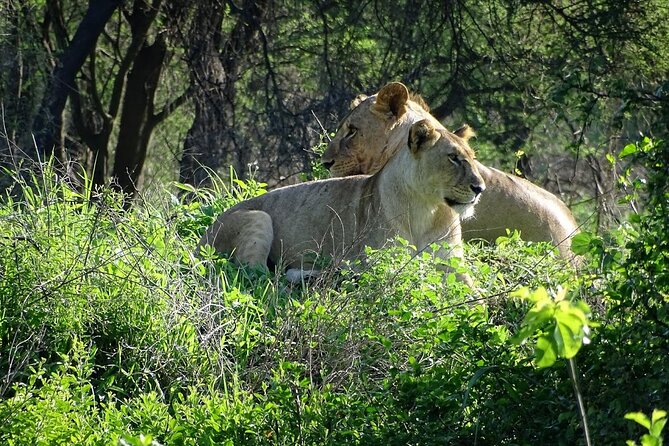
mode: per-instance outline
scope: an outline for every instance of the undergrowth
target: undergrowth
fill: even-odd
[[[529,342],[512,342],[530,306],[509,294],[522,287],[547,289],[553,295],[565,285],[572,291],[564,299],[588,301],[598,328],[578,356],[578,370],[593,437],[601,444],[614,444],[639,435],[635,427],[622,418],[627,411],[650,411],[669,402],[667,372],[667,287],[662,281],[640,296],[632,284],[644,281],[643,268],[667,266],[666,250],[648,266],[636,246],[669,226],[659,215],[640,226],[640,218],[608,236],[583,235],[579,243],[587,265],[577,274],[549,245],[524,243],[516,233],[500,239],[495,246],[469,245],[463,270],[476,279],[474,290],[436,272],[427,253],[412,254],[403,246],[368,253],[371,261],[352,269],[330,269],[320,279],[298,286],[288,283],[281,274],[236,267],[224,257],[194,251],[198,238],[217,214],[237,201],[265,192],[261,183],[217,180],[214,190],[204,191],[181,186],[180,194],[164,193],[165,199],[139,203],[125,211],[122,197],[110,191],[70,184],[48,163],[30,178],[12,171],[17,187],[0,201],[0,444],[31,444],[230,445],[234,444],[313,445],[333,444],[398,445],[474,444],[585,444],[566,362],[559,360],[551,367],[537,368],[533,362],[534,340],[546,335],[539,326],[526,333]]]

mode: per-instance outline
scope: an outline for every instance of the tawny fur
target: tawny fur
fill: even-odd
[[[400,236],[420,250],[437,241],[447,241],[452,248],[449,252],[439,251],[437,255],[443,258],[462,255],[460,221],[461,215],[470,215],[485,185],[477,170],[472,151],[465,140],[443,129],[437,129],[428,121],[421,121],[412,126],[396,156],[373,176],[362,175],[309,182],[277,189],[258,197],[240,203],[221,214],[200,240],[200,245],[211,244],[218,252],[229,253],[235,261],[263,267],[274,264],[303,271],[310,271],[317,256],[339,259],[361,257],[365,247],[380,248],[396,236]]]
[[[412,124],[419,120],[427,120],[436,128],[445,128],[428,111],[423,100],[410,95],[404,84],[395,82],[387,85],[375,95],[360,97],[352,104],[352,109],[339,126],[322,159],[324,164],[329,167],[333,176],[341,177],[354,174],[373,174],[384,166],[398,151],[409,132]],[[462,232],[464,240],[481,239],[493,242],[500,236],[506,235],[506,229],[519,230],[523,239],[530,241],[546,241],[555,244],[563,257],[572,259],[573,255],[570,249],[572,236],[578,232],[578,226],[569,209],[558,197],[528,181],[485,166],[477,161],[476,165],[488,188],[477,205],[475,217],[462,222]],[[474,133],[466,126],[455,132],[466,138]]]

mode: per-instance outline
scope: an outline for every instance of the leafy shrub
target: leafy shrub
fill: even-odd
[[[648,430],[648,434],[644,434],[641,438],[641,446],[662,446],[663,441],[661,433],[667,422],[667,412],[660,410],[654,410],[650,419],[644,414],[640,412],[633,412],[625,414],[625,418],[636,422]],[[636,442],[628,440],[627,443],[628,446],[637,446]]]
[[[496,245],[466,246],[468,261],[453,265],[476,279],[475,291],[436,271],[430,252],[410,252],[405,245],[369,252],[369,261],[340,270],[332,264],[320,278],[295,287],[278,274],[236,266],[210,252],[192,256],[198,237],[218,213],[240,199],[264,192],[263,184],[233,180],[212,192],[187,189],[188,194],[139,204],[131,211],[124,210],[122,197],[69,184],[46,165],[42,175],[27,182],[17,177],[22,199],[5,198],[0,204],[0,298],[2,305],[0,315],[0,442],[8,444],[320,444],[584,444],[568,369],[558,356],[573,358],[577,342],[561,350],[558,339],[584,339],[585,332],[570,326],[575,314],[581,328],[588,302],[595,327],[591,343],[578,350],[579,378],[592,433],[598,443],[612,444],[637,435],[622,417],[631,409],[648,411],[668,401],[665,360],[667,351],[665,261],[666,206],[661,200],[662,176],[652,179],[653,190],[638,189],[635,200],[647,200],[645,214],[609,234],[579,236],[574,245],[589,261],[578,277],[548,244],[525,243],[516,232],[499,239]],[[536,369],[531,344],[511,342],[516,335],[545,338],[556,353],[553,367]],[[558,301],[537,298],[530,302],[510,296],[521,286],[555,295],[564,283],[573,291]],[[663,168],[662,143],[636,153],[648,159],[647,173]],[[524,319],[527,314],[546,314],[546,318]]]

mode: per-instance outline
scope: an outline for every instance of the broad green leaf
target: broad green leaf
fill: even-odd
[[[538,309],[536,306],[529,310],[524,319],[523,323],[531,328],[536,329],[543,323],[552,319],[554,314],[554,307],[551,305],[546,305]]]
[[[584,231],[575,235],[572,237],[571,246],[572,251],[576,254],[581,255],[588,253],[590,250],[591,242],[593,238],[592,234]]]
[[[654,436],[659,438],[661,435],[663,429],[667,421],[667,419],[665,418],[652,423],[651,429],[649,430],[650,434]]]
[[[648,434],[644,434],[641,438],[641,445],[644,446],[661,446],[660,440],[659,439]]]
[[[536,330],[534,327],[530,327],[525,325],[519,331],[519,332],[510,339],[512,343],[519,345],[534,334]]]
[[[556,315],[556,328],[554,333],[555,341],[558,346],[558,352],[559,356],[569,359],[575,356],[582,344],[582,322],[578,317],[571,313],[559,312]]]
[[[647,429],[650,429],[651,425],[651,423],[647,416],[644,413],[640,412],[630,412],[625,414],[624,418],[630,420],[634,421]]]
[[[510,293],[510,296],[519,298],[523,300],[527,300],[529,295],[530,295],[530,291],[528,287],[523,287],[519,289]]]
[[[625,146],[622,150],[619,155],[619,158],[623,158],[630,155],[634,154],[638,152],[638,147],[634,144],[633,143]]]
[[[585,311],[583,311],[583,306],[579,304],[579,301],[575,302],[565,300],[558,302],[556,312],[557,317],[561,315],[568,314],[574,318],[574,331],[580,331],[586,325],[588,321],[587,316]],[[586,304],[586,309],[589,311]]]
[[[551,300],[546,289],[542,287],[540,287],[529,295],[528,297],[531,301],[536,303],[537,304],[541,304],[545,302],[550,302]]]
[[[523,300],[526,300],[534,303],[545,302],[550,302],[551,300],[546,289],[542,287],[532,291],[527,287],[523,287],[509,294],[513,297],[517,297]]]
[[[544,368],[552,366],[556,362],[557,356],[557,346],[551,340],[548,336],[542,336],[538,338],[537,343],[535,350],[535,360],[537,368]]]
[[[663,429],[667,422],[667,412],[662,410],[654,409],[651,417],[652,421],[651,423],[651,427],[648,432],[655,437],[660,438]]]
[[[652,421],[653,424],[657,423],[659,420],[666,419],[667,417],[667,412],[663,410],[655,409],[654,409],[651,417]]]
[[[591,315],[591,311],[589,306],[585,301],[581,300],[578,300],[572,303],[572,304],[582,312],[584,317],[587,322],[587,316]]]

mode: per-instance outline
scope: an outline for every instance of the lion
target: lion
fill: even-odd
[[[444,128],[439,121],[430,114],[426,104],[420,97],[410,95],[406,87],[397,81],[386,85],[375,95],[368,97],[360,95],[351,103],[351,109],[341,122],[333,138],[322,156],[322,162],[335,177],[359,174],[373,174],[383,167],[398,151],[403,135],[407,135],[412,124],[419,120],[425,120],[438,129]],[[556,245],[562,258],[574,259],[574,255],[570,249],[572,236],[578,232],[578,226],[568,207],[556,196],[526,180],[508,174],[475,161],[478,170],[488,187],[477,205],[475,217],[462,222],[462,235],[465,240],[483,239],[493,243],[498,237],[507,235],[507,229],[519,231],[523,239],[529,241],[547,241]],[[465,125],[459,132],[472,132]]]
[[[273,265],[287,267],[288,280],[296,282],[319,275],[314,263],[318,257],[337,259],[363,258],[365,246],[378,249],[397,236],[405,239],[419,251],[441,240],[448,243],[448,250],[442,245],[434,254],[443,259],[462,255],[460,219],[470,216],[486,186],[474,160],[474,154],[467,141],[468,133],[455,134],[434,126],[429,120],[420,120],[411,126],[395,156],[373,175],[361,175],[313,181],[279,188],[257,197],[241,202],[222,213],[201,238],[198,246],[211,245],[217,252],[230,254],[233,261],[263,268]],[[470,283],[468,277],[458,277]]]

